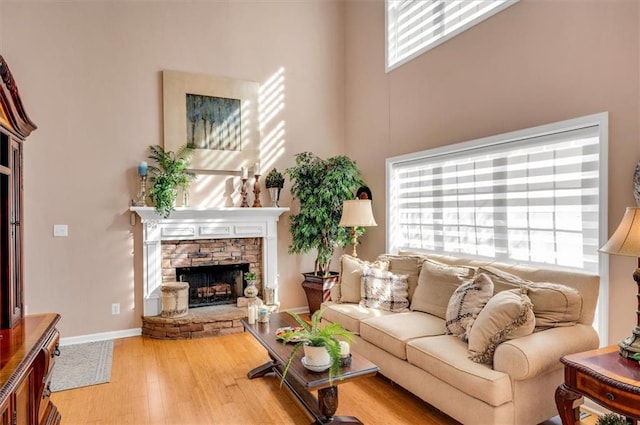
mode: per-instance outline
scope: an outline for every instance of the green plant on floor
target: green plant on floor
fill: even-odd
[[[149,159],[155,161],[156,165],[150,165],[149,170],[151,185],[149,193],[150,199],[154,202],[157,213],[163,218],[167,218],[174,209],[178,191],[178,187],[182,187],[184,191],[188,187],[189,183],[195,179],[195,174],[191,172],[187,171],[190,163],[190,159],[193,149],[185,144],[178,149],[175,153],[171,151],[165,151],[163,147],[158,145],[150,145],[150,150]]]
[[[360,172],[355,162],[344,155],[323,159],[310,152],[303,152],[295,156],[296,165],[285,170],[292,184],[291,191],[293,199],[298,199],[300,204],[299,214],[290,214],[290,229],[292,240],[288,252],[292,254],[304,254],[316,249],[317,253],[314,266],[314,275],[326,277],[330,275],[330,264],[336,247],[345,247],[351,240],[349,228],[338,226],[342,214],[343,200],[353,199],[358,187],[363,186]]]
[[[595,425],[628,425],[628,423],[624,417],[617,414],[612,413],[608,413],[599,417]]]
[[[291,342],[296,342],[287,360],[282,377],[284,379],[293,360],[297,352],[305,345],[316,347],[320,347],[325,346],[331,360],[331,364],[329,368],[329,381],[332,382],[333,378],[342,376],[341,359],[340,352],[341,354],[340,340],[351,342],[353,337],[353,333],[345,329],[342,324],[335,322],[321,326],[321,321],[323,310],[319,309],[311,316],[311,323],[306,322],[297,314],[293,312],[288,312],[299,324],[300,328],[285,332],[280,337],[284,344]]]

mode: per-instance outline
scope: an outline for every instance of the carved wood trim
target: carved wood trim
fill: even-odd
[[[27,138],[37,127],[29,118],[24,109],[17,86],[9,68],[4,58],[0,54],[0,104],[3,114],[0,115],[0,118],[5,117],[8,122],[6,123],[8,127],[23,139]]]

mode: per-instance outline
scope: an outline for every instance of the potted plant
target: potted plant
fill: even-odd
[[[259,291],[256,285],[257,281],[257,277],[256,273],[252,272],[247,272],[243,273],[244,279],[248,284],[244,290],[244,295],[249,298],[257,297]]]
[[[269,192],[271,199],[273,207],[279,207],[278,203],[279,199],[280,193],[284,185],[284,175],[275,168],[273,168],[267,175],[265,181],[265,185]]]
[[[624,417],[613,413],[608,413],[599,417],[595,425],[624,425],[629,424]]]
[[[291,329],[278,337],[285,343],[296,342],[287,360],[282,376],[283,380],[297,352],[303,347],[305,355],[303,359],[303,365],[312,370],[319,371],[329,368],[329,378],[330,384],[335,376],[340,376],[342,372],[341,353],[340,341],[351,342],[353,334],[344,328],[342,324],[335,322],[321,326],[322,309],[315,311],[311,318],[311,323],[307,323],[297,313],[289,312],[295,319],[301,327]]]
[[[150,165],[149,169],[151,184],[149,196],[154,203],[157,212],[162,218],[167,218],[174,209],[179,186],[186,191],[189,183],[195,179],[195,174],[187,171],[190,161],[190,157],[194,149],[185,145],[179,148],[177,152],[165,151],[164,148],[158,145],[151,145],[150,150],[149,159],[155,161],[157,165]]]
[[[329,271],[335,247],[345,247],[351,240],[348,228],[338,226],[341,219],[343,200],[352,199],[357,188],[363,185],[360,173],[355,162],[345,156],[335,156],[324,160],[309,152],[303,152],[295,156],[296,165],[285,170],[292,184],[291,191],[292,197],[299,200],[300,208],[299,214],[290,214],[290,229],[292,240],[288,252],[292,254],[303,254],[315,250],[316,254],[313,273],[303,273],[304,277],[303,287],[307,296],[311,314],[317,310],[322,302],[328,299],[331,286],[337,281],[338,273]]]

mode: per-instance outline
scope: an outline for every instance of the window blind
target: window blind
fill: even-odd
[[[402,250],[419,250],[455,254],[463,253],[475,256],[522,263],[549,264],[598,272],[599,222],[599,126],[589,126],[540,136],[429,154],[388,163],[389,223],[389,247],[391,252]]]
[[[387,57],[387,72],[392,69],[431,48],[486,19],[496,13],[517,2],[517,0],[458,1],[448,0],[386,0]]]

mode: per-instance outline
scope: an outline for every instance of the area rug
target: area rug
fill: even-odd
[[[54,392],[109,382],[111,374],[111,370],[113,353],[113,340],[101,341],[70,345],[60,347],[60,355],[56,360],[53,371],[51,383],[51,390]]]

